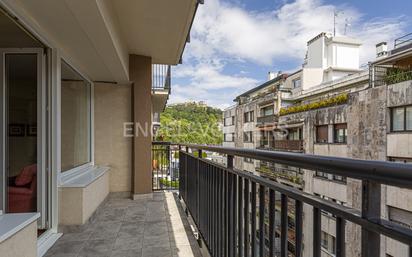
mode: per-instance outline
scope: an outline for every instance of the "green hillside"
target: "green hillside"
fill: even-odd
[[[222,110],[192,102],[187,102],[189,103],[178,104],[167,106],[164,112],[162,113],[160,118],[161,126],[157,134],[157,140],[162,141],[167,141],[177,143],[213,144],[221,144],[223,140],[223,134],[219,127],[219,123],[221,123],[222,117]]]

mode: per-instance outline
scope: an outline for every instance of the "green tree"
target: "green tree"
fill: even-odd
[[[223,134],[220,128],[219,124],[221,124],[222,115],[222,111],[219,109],[207,106],[197,104],[197,103],[190,102],[186,103],[167,106],[165,110],[160,117],[160,121],[161,125],[156,136],[156,140],[161,141],[167,141],[175,143],[213,144],[218,145],[222,143],[223,139]]]

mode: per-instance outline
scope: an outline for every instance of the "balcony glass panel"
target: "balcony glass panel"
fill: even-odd
[[[91,112],[90,97],[91,85],[67,64],[62,62],[61,71],[62,69],[61,94],[61,170],[66,171],[87,163],[91,161]]]

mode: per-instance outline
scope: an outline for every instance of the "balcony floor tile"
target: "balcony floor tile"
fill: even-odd
[[[91,221],[83,226],[70,227],[64,228],[65,233],[45,256],[63,257],[100,257],[104,256],[129,257],[172,256],[201,257],[200,251],[191,231],[188,222],[175,194],[171,192],[155,192],[151,200],[131,200],[120,195],[112,194],[108,197],[107,201],[99,207]]]

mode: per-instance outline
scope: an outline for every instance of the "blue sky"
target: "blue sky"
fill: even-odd
[[[205,0],[205,4],[200,6],[191,31],[191,43],[187,45],[183,58],[183,64],[173,67],[172,94],[168,103],[174,103],[188,101],[205,101],[209,105],[221,108],[225,108],[233,104],[233,100],[235,96],[266,81],[268,71],[292,72],[301,66],[306,50],[306,42],[321,32],[333,32],[333,10],[340,12],[337,21],[337,35],[343,35],[345,23],[350,23],[346,35],[360,40],[364,43],[361,48],[361,63],[366,63],[375,57],[375,44],[386,40],[391,48],[395,38],[412,31],[412,1],[406,0],[394,0],[390,1],[372,0],[343,1],[331,0]]]

